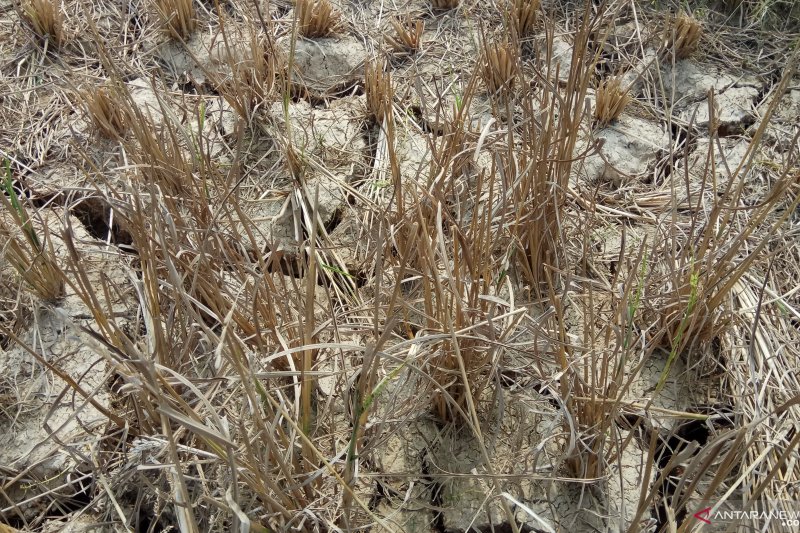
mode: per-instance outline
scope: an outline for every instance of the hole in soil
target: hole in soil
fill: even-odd
[[[140,13],[145,13],[146,11],[145,6],[135,5],[139,2],[132,2],[128,5],[130,10],[127,14],[128,18],[127,22],[128,30],[130,37],[130,41],[123,44],[138,43],[141,39],[142,35],[146,26]]]
[[[265,261],[268,273],[275,273],[279,272],[287,276],[298,278],[302,278],[305,272],[305,265],[299,254],[292,252],[288,252],[280,250],[270,252],[268,249]]]
[[[11,179],[11,187],[14,193],[18,199],[25,200],[30,200],[31,196],[29,191],[22,185],[18,179]],[[3,193],[7,198],[11,198],[6,188],[4,182],[3,187]]]
[[[133,242],[131,235],[116,222],[112,222],[110,205],[102,199],[94,197],[87,197],[79,201],[70,208],[70,212],[77,217],[88,233],[98,240],[125,247],[127,252],[133,250],[130,246]]]
[[[380,128],[377,124],[365,122],[362,135],[366,148],[364,155],[364,168],[368,170],[364,171],[363,179],[357,178],[352,182],[353,187],[359,187],[362,181],[366,181],[375,165],[375,160],[377,152],[379,135],[380,135]],[[351,205],[355,205],[355,198],[348,194],[348,202],[353,198]]]
[[[595,78],[599,81],[609,77],[619,71],[620,58],[619,53],[604,51],[599,56],[599,60],[595,66]]]
[[[669,522],[669,514],[666,506],[677,497],[676,492],[678,483],[685,473],[685,469],[682,464],[672,465],[670,472],[665,475],[659,489],[659,495],[653,510],[653,517],[658,522],[657,530],[662,532]],[[672,459],[673,455],[681,451],[687,442],[674,432],[665,439],[659,436],[656,451],[656,463],[661,471],[665,470]],[[676,510],[674,517],[679,525],[686,516],[686,509],[683,507]]]
[[[532,390],[536,391],[544,397],[554,408],[559,409],[562,407],[554,395],[551,389],[541,382],[535,382],[530,385]]]
[[[70,515],[75,512],[86,508],[91,504],[94,485],[93,476],[77,471],[67,473],[65,481],[67,483],[64,488],[54,493],[49,496],[49,504],[46,513],[46,517],[52,520],[57,520]],[[12,525],[14,521],[12,518],[8,523]],[[24,529],[24,524],[17,526]]]
[[[90,505],[92,499],[91,495],[93,491],[94,483],[92,476],[86,477],[82,472],[76,472],[75,474],[76,480],[70,484],[74,492],[69,498],[69,507],[75,506],[70,512],[86,508]]]
[[[198,89],[194,81],[190,78],[179,82],[177,82],[177,86],[180,91],[185,94],[192,95],[198,95]]]
[[[323,267],[318,269],[317,284],[324,287],[331,288],[336,285],[343,291],[347,292],[352,291],[353,284],[356,288],[361,288],[366,284],[367,278],[363,272],[357,271],[354,272],[341,270],[338,266],[327,266],[317,265]]]
[[[305,86],[298,84],[293,84],[290,88],[290,100],[294,103],[298,103],[301,101],[310,101],[310,94],[308,90]]]
[[[221,7],[224,14],[229,16],[233,16],[237,13],[235,7],[231,1],[222,0],[224,1],[219,2],[219,6]],[[216,14],[217,11],[216,2],[209,0],[201,0],[201,4],[210,12]]]
[[[11,165],[11,186],[17,197],[25,203],[27,207],[40,208],[53,201],[57,197],[57,193],[48,192],[42,193],[38,192],[28,185],[26,177],[29,173],[26,169],[13,163]],[[9,196],[5,186],[5,167],[0,170],[0,179],[3,183],[0,187],[4,195]],[[23,160],[21,163],[26,164]]]
[[[432,475],[428,459],[428,450],[424,449],[421,453],[421,479],[428,485],[430,492],[430,501],[432,508],[432,513],[431,528],[435,531],[441,533],[449,533],[445,527],[444,522],[444,514],[437,509],[442,509],[443,500],[442,495],[443,488],[441,483],[435,481]]]
[[[501,386],[506,387],[513,387],[519,385],[523,379],[524,375],[523,373],[514,369],[504,368],[498,368],[498,376]]]
[[[344,212],[344,208],[340,207],[340,208],[334,210],[329,219],[324,226],[327,233],[330,234],[339,226],[343,219]]]
[[[276,4],[276,14],[273,20],[277,20],[283,18],[288,15],[291,10],[291,6],[290,2],[285,4]]]
[[[654,172],[644,181],[647,185],[659,186],[667,181],[675,169],[674,167],[683,161],[689,153],[693,151],[696,145],[696,140],[694,136],[690,136],[688,130],[674,123],[670,127],[670,139],[673,152],[671,159],[668,154],[662,158]]]
[[[355,277],[355,283],[357,288],[361,288],[365,286],[369,280],[369,275],[368,277],[366,270],[360,269],[351,274]]]
[[[759,91],[754,101],[754,105],[758,106],[764,103],[768,94],[769,94],[773,87],[779,83],[783,73],[782,70],[776,70],[770,74],[766,82]]]
[[[656,453],[658,466],[662,469],[666,468],[674,455],[684,449],[686,445],[693,441],[697,441],[702,446],[707,443],[710,431],[704,420],[692,420],[683,424],[673,431],[665,438],[659,436],[659,442]]]
[[[352,96],[359,96],[364,94],[364,86],[358,81],[349,81],[333,87],[321,94],[312,92],[305,86],[298,84],[291,85],[290,96],[292,102],[297,103],[303,100],[307,102],[314,108],[327,108],[329,104],[330,100],[334,100]]]
[[[163,516],[156,516],[153,512],[150,506],[146,506],[137,500],[137,506],[136,511],[133,517],[133,528],[136,533],[149,533],[159,531],[175,531],[177,524],[170,524],[168,520]]]
[[[624,430],[629,431],[635,428],[640,427],[646,427],[645,418],[637,414],[633,413],[621,413],[615,421],[618,427]]]
[[[331,99],[356,96],[360,96],[366,93],[363,84],[359,81],[351,81],[332,88],[325,93],[326,99]]]
[[[418,106],[409,106],[406,110],[409,116],[420,128],[424,133],[439,136],[444,136],[444,131],[439,127],[432,127],[428,121],[423,117],[422,109]]]
[[[671,131],[671,140],[677,139],[677,142],[673,144],[675,144],[678,150],[684,149],[689,138],[688,130],[678,125],[673,123],[670,127]]]
[[[723,124],[720,125],[717,130],[717,136],[721,138],[728,137],[737,136],[745,134],[746,130],[755,123],[755,118],[752,116],[747,116],[742,121],[737,123]]]
[[[702,446],[706,444],[710,435],[710,429],[704,420],[692,420],[679,427],[677,434],[682,439],[687,442],[696,441]]]
[[[662,470],[666,469],[675,454],[684,449],[687,444],[693,441],[697,442],[701,448],[707,444],[712,432],[711,425],[705,420],[687,420],[665,438],[658,437],[659,442],[656,449],[657,465]],[[660,502],[654,507],[653,516],[658,521],[658,530],[662,530],[668,523],[668,516],[665,502],[670,502],[681,495],[676,493],[679,481],[686,475],[685,468],[682,464],[672,465],[660,489],[661,495],[656,501]],[[729,407],[721,406],[715,407],[711,406],[692,410],[700,414],[709,414],[713,416],[711,423],[715,427],[733,427],[732,412]],[[687,510],[685,506],[675,510],[675,520],[680,525],[687,515]]]

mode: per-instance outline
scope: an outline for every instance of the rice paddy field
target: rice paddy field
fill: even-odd
[[[294,0],[0,0],[0,532],[360,532],[387,533],[800,531],[800,5],[790,0]]]

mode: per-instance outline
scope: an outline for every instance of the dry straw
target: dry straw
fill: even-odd
[[[387,33],[385,37],[386,44],[396,53],[401,54],[413,54],[419,50],[424,29],[424,22],[421,20],[402,20],[394,18],[390,20],[390,24],[394,30],[394,34]]]
[[[484,56],[482,68],[482,76],[489,92],[493,94],[501,90],[505,92],[511,90],[514,85],[517,72],[517,64],[518,50],[513,44],[506,42],[484,43]]]
[[[675,19],[672,25],[667,30],[669,33],[666,40],[669,44],[669,48],[673,50],[677,59],[684,59],[692,55],[697,49],[702,33],[702,27],[699,21],[685,13],[681,13]]]
[[[602,127],[617,119],[630,101],[629,93],[627,88],[623,88],[622,83],[620,78],[615,77],[601,83],[597,90],[594,114],[594,117],[598,126]]]
[[[44,301],[55,302],[64,296],[64,283],[61,271],[56,261],[47,226],[43,224],[38,231],[34,226],[33,221],[24,204],[24,199],[17,194],[13,185],[10,164],[6,159],[4,171],[5,176],[2,184],[3,194],[0,194],[0,209],[5,220],[0,225],[0,241],[3,256],[17,272],[22,279],[35,294]]]
[[[368,62],[365,67],[365,90],[367,105],[367,109],[370,116],[380,123],[388,115],[392,113],[392,103],[393,97],[391,79],[390,73],[386,69],[386,62],[383,60],[378,60],[374,62]]]
[[[197,23],[195,9],[192,0],[155,0],[156,8],[162,20],[162,28],[172,37],[178,39],[184,39],[190,35],[196,27]]]
[[[512,18],[512,22],[519,37],[524,37],[530,35],[534,29],[536,24],[539,8],[540,10],[541,0],[511,0],[509,11]]]
[[[27,0],[22,7],[22,18],[36,35],[40,39],[47,42],[51,42],[57,46],[61,46],[66,40],[66,36],[64,30],[64,17],[59,8],[58,0]]]
[[[258,35],[257,31],[251,29],[244,50],[244,57],[239,58],[235,52],[236,46],[226,41],[226,54],[231,70],[231,76],[218,83],[217,90],[236,111],[239,116],[248,117],[257,106],[275,92],[276,85],[284,67],[284,58],[279,51],[269,39]]]
[[[459,1],[457,0],[431,0],[431,4],[434,9],[439,10],[447,10],[454,9],[458,7]]]
[[[206,115],[202,95],[172,98],[155,82],[164,120],[155,122],[126,95],[123,84],[109,84],[98,114],[113,126],[112,104],[123,106],[125,166],[114,160],[96,172],[97,158],[86,155],[86,181],[109,208],[108,225],[124,223],[137,256],[122,259],[123,275],[96,271],[68,225],[52,247],[35,212],[28,219],[0,193],[0,240],[7,257],[24,258],[23,290],[51,299],[59,293],[59,275],[83,304],[74,333],[121,377],[112,408],[101,406],[105,393],[86,373],[55,387],[54,394],[95,408],[110,420],[85,472],[97,480],[110,471],[119,478],[112,488],[85,491],[99,505],[130,500],[130,487],[142,487],[149,523],[178,523],[184,531],[203,531],[212,523],[248,526],[253,531],[390,529],[379,515],[389,507],[369,505],[376,486],[390,486],[395,476],[385,470],[387,436],[412,435],[430,421],[430,408],[480,449],[466,471],[431,473],[429,485],[396,508],[405,511],[445,492],[453,477],[481,486],[487,512],[500,494],[515,494],[508,477],[538,471],[557,489],[564,472],[605,492],[627,451],[643,452],[631,524],[641,524],[665,499],[680,516],[692,494],[717,502],[747,486],[749,501],[791,501],[787,487],[796,482],[798,384],[790,363],[796,359],[791,291],[797,280],[796,236],[788,222],[797,209],[797,150],[785,156],[779,172],[763,163],[759,144],[781,99],[772,99],[742,163],[726,162],[727,182],[718,182],[717,153],[708,153],[700,190],[687,186],[681,209],[667,190],[664,218],[652,208],[600,190],[587,192],[576,176],[591,145],[584,145],[587,96],[601,49],[592,40],[619,12],[604,12],[605,2],[576,18],[572,59],[556,79],[555,24],[539,22],[546,51],[520,69],[519,43],[508,13],[510,50],[498,44],[449,86],[458,99],[453,113],[440,117],[442,135],[421,135],[417,122],[402,112],[389,121],[391,85],[383,63],[369,64],[365,89],[375,116],[385,116],[374,149],[358,154],[372,165],[355,184],[341,183],[341,193],[357,200],[342,220],[364,225],[355,245],[364,256],[363,286],[346,285],[352,276],[335,256],[342,247],[329,239],[314,184],[320,174],[328,187],[337,187],[318,150],[292,146],[291,130],[271,126],[269,148],[255,142],[264,121],[240,121],[218,156],[215,114]],[[708,393],[722,400],[701,413],[668,412],[670,427],[681,428],[681,419],[700,421],[714,432],[704,445],[681,440],[681,450],[666,450],[680,435],[652,429],[666,410],[638,397],[643,367],[688,358],[685,373],[662,364],[660,382],[685,380],[707,363],[720,370]],[[528,424],[512,418],[513,435],[494,423],[510,397],[500,383],[541,383],[542,401],[558,400],[558,419],[526,408],[537,427],[553,427],[535,441],[566,447],[541,454],[540,463],[509,470],[490,442],[521,443],[510,454],[525,454]],[[271,83],[258,41],[247,59],[247,34],[240,37],[245,57],[231,55],[237,102],[259,97]],[[513,82],[515,111],[475,132],[472,100],[483,90],[484,76],[500,93]],[[46,343],[18,339],[6,320],[0,333],[56,372],[70,370],[70,357],[48,357]],[[262,199],[279,198],[290,238],[269,240]],[[138,436],[167,468],[136,468],[136,449],[123,450],[125,431]],[[445,91],[417,84],[414,99],[426,111],[440,104]],[[429,154],[420,165],[408,165],[404,143],[413,131]],[[421,469],[446,451],[435,442],[408,465]],[[0,376],[0,407],[26,399]],[[609,228],[622,230],[617,253],[595,245]],[[44,510],[60,505],[71,491],[48,491],[39,498]],[[769,191],[753,189],[753,171],[769,177]],[[436,508],[444,514],[460,503],[443,495]],[[515,514],[506,509],[498,528],[516,527]],[[789,67],[774,94],[784,94],[793,78]],[[258,35],[269,52],[271,30],[265,22]],[[669,180],[696,180],[674,168]],[[717,339],[717,355],[699,349]],[[118,69],[106,50],[105,71]],[[608,101],[606,118],[622,105]],[[648,184],[638,183],[636,193],[649,194]],[[670,483],[684,491],[666,494]]]
[[[118,139],[124,135],[126,124],[124,108],[119,101],[115,99],[113,92],[104,87],[96,87],[90,90],[84,91],[81,95],[88,116],[98,133],[103,136],[110,139]]]
[[[300,35],[309,38],[317,38],[327,36],[334,32],[340,21],[340,15],[328,0],[297,0],[296,5],[298,28]]]

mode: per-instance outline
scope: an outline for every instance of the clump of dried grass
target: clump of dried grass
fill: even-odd
[[[251,29],[244,47],[243,57],[237,57],[235,43],[229,43],[226,37],[227,58],[231,68],[231,76],[217,84],[217,90],[236,111],[239,116],[248,117],[254,108],[274,94],[280,77],[284,71],[285,63],[279,49],[266,37],[258,35],[257,31]]]
[[[531,34],[534,30],[541,5],[541,0],[511,0],[509,7],[509,13],[513,25],[518,37],[522,38]]]
[[[20,238],[3,229],[0,234],[6,242],[3,248],[4,256],[16,270],[20,276],[39,298],[48,302],[56,302],[64,296],[64,283],[50,243],[49,238],[45,237],[44,243],[33,233],[25,232],[25,239]]]
[[[190,35],[195,29],[197,24],[195,7],[192,0],[155,0],[155,7],[162,21],[162,28],[172,37],[178,39],[184,39]]]
[[[459,0],[431,0],[431,4],[434,9],[439,10],[448,10],[455,9],[459,4]]]
[[[0,224],[0,240],[4,257],[9,262],[32,291],[41,299],[48,302],[56,302],[64,296],[64,282],[61,271],[58,265],[46,225],[40,228],[41,237],[34,226],[33,221],[24,204],[17,194],[13,186],[10,163],[6,161],[3,185],[4,193],[0,195],[0,206],[3,210],[3,215],[11,219],[9,223]]]
[[[716,170],[709,162],[703,172],[709,177],[703,179],[699,199],[707,189],[714,192],[713,202],[703,221],[693,220],[690,228],[670,228],[670,233],[663,243],[664,274],[655,282],[667,286],[666,290],[658,291],[665,297],[651,300],[654,305],[650,315],[657,326],[650,325],[653,341],[668,346],[673,359],[691,345],[697,345],[711,340],[725,323],[722,310],[733,289],[769,242],[769,237],[780,231],[784,224],[800,203],[800,195],[796,188],[797,172],[793,164],[782,165],[772,178],[771,190],[765,191],[762,201],[743,212],[739,207],[746,203],[743,196],[755,164],[753,157],[763,140],[765,128],[779,101],[775,99],[769,105],[764,120],[751,139],[746,155],[739,167],[732,169],[727,183],[724,187],[717,185]],[[715,102],[712,93],[709,103],[710,123],[716,122]],[[786,73],[777,88],[777,94],[782,94],[790,81]],[[712,142],[707,162],[715,161]],[[747,239],[758,236],[755,246]],[[776,254],[777,250],[770,250],[765,258]],[[691,245],[681,241],[686,237]]]
[[[385,60],[368,61],[365,66],[365,91],[368,115],[380,124],[386,116],[392,114],[393,94],[391,76],[387,69],[387,65]]]
[[[297,0],[295,6],[299,34],[308,38],[316,38],[328,36],[334,32],[339,24],[341,17],[329,0]]]
[[[666,37],[667,48],[673,50],[677,59],[684,59],[692,55],[697,49],[702,33],[702,25],[698,20],[691,16],[681,12],[673,21],[670,27],[666,30],[668,33]]]
[[[66,34],[64,28],[64,15],[62,14],[58,0],[26,0],[22,6],[22,18],[40,40],[51,42],[58,47],[64,44],[66,40]]]
[[[126,124],[124,107],[115,96],[115,92],[106,87],[95,87],[81,93],[81,98],[88,117],[99,134],[110,139],[119,139],[125,134]]]
[[[412,54],[417,52],[420,48],[422,35],[424,31],[424,22],[421,20],[403,20],[392,17],[390,24],[394,31],[394,35],[387,32],[385,38],[387,44],[396,54]]]
[[[481,74],[484,81],[489,92],[493,94],[500,92],[507,93],[513,89],[517,75],[519,51],[517,47],[507,41],[494,42],[484,43],[483,49],[484,51],[481,68]]]
[[[139,108],[126,93],[118,100],[123,107],[127,136],[122,140],[128,156],[135,164],[137,173],[146,184],[157,186],[164,194],[178,198],[182,198],[197,194],[195,186],[210,165],[203,152],[205,145],[196,141],[196,133],[188,130],[175,116],[168,102],[159,100],[159,104],[164,113],[164,120],[159,124],[153,119],[148,108]],[[198,123],[203,124],[202,112],[194,111],[199,114]],[[206,196],[202,193],[197,200]]]
[[[616,426],[632,408],[624,392],[636,375],[625,362],[651,356],[635,319],[644,300],[637,273],[648,264],[642,252],[609,283],[615,290],[604,293],[590,253],[595,244],[586,232],[585,264],[569,263],[572,212],[569,180],[591,72],[574,60],[565,88],[544,86],[533,95],[522,71],[515,75],[523,120],[510,115],[508,127],[488,128],[481,141],[497,164],[470,183],[459,160],[473,160],[478,151],[469,131],[469,100],[476,90],[468,88],[444,134],[434,141],[434,165],[420,174],[418,192],[390,223],[386,260],[409,272],[376,289],[374,325],[365,320],[355,292],[346,324],[359,331],[380,330],[340,383],[352,384],[351,441],[346,461],[329,461],[339,451],[327,445],[326,416],[348,390],[337,385],[327,405],[311,395],[320,363],[333,352],[350,362],[352,343],[324,343],[339,332],[316,317],[315,291],[326,293],[322,300],[335,301],[334,288],[317,284],[313,274],[317,225],[308,232],[307,275],[285,275],[271,263],[279,255],[257,247],[238,192],[246,165],[237,157],[228,176],[215,175],[206,182],[221,205],[212,219],[199,218],[190,206],[202,197],[189,181],[174,189],[181,203],[137,190],[113,202],[114,212],[130,224],[139,260],[136,269],[138,308],[147,335],[124,329],[118,315],[96,303],[96,293],[129,289],[104,280],[99,287],[86,284],[77,289],[92,311],[102,350],[128,378],[124,398],[132,407],[125,422],[145,439],[156,434],[165,458],[175,469],[146,470],[161,477],[157,506],[179,512],[190,528],[231,502],[241,503],[253,530],[291,528],[301,510],[314,509],[313,520],[331,530],[338,516],[351,516],[351,504],[366,515],[372,512],[355,489],[364,479],[365,440],[384,423],[374,406],[380,403],[381,373],[392,362],[418,366],[435,389],[432,395],[408,400],[413,411],[431,407],[446,421],[468,420],[470,428],[483,428],[479,403],[486,400],[507,346],[526,357],[531,377],[548,386],[568,412],[571,455],[566,460],[576,478],[600,479],[633,437],[617,439]],[[156,180],[192,178],[192,162],[168,157],[189,146],[182,142],[159,154],[149,142],[173,143],[178,131],[159,136],[132,133],[129,149],[152,152],[132,158],[137,170]],[[725,268],[733,263],[702,258],[698,254],[675,270],[679,288],[672,296],[678,301],[660,309],[667,336],[674,339],[683,313],[695,311],[691,293],[707,293],[707,282],[692,283],[691,269],[700,263]],[[687,486],[706,482],[702,477],[720,456],[729,470],[736,466],[739,446],[723,447],[741,434],[738,430],[701,448],[682,477]],[[415,278],[416,286],[407,297],[425,306],[412,343],[396,338],[391,322],[378,317],[393,316],[397,309],[386,300],[409,289],[403,278]],[[535,338],[548,338],[541,350],[535,341],[519,343],[519,318],[532,324],[534,318],[512,301],[527,289],[549,308],[529,333]],[[262,78],[256,52],[237,74],[242,99],[261,98]],[[288,145],[286,157],[298,182],[313,154],[297,153]],[[634,524],[664,495],[645,486]],[[304,194],[299,186],[291,192],[291,208],[310,221],[316,216],[296,203]],[[197,494],[211,495],[217,506],[185,506]],[[659,468],[655,455],[657,432],[652,432],[646,468]],[[713,230],[724,215],[742,203],[725,203],[708,224]],[[371,109],[384,110],[388,91],[366,89],[377,96]],[[491,462],[485,458],[487,477],[474,476],[496,492]],[[798,438],[760,440],[794,450]],[[64,273],[81,275],[81,259],[75,254]],[[576,39],[576,59],[587,51],[584,28]],[[459,188],[476,201],[459,212]],[[236,253],[230,243],[246,243],[253,255]],[[377,79],[386,69],[373,63],[373,74]],[[687,321],[684,330],[707,334]],[[730,478],[721,468],[713,482]],[[657,475],[672,473],[673,460]],[[785,188],[776,186],[775,197],[785,197]],[[508,279],[521,278],[522,290]],[[387,151],[395,145],[388,131]],[[4,389],[0,378],[0,410]]]
[[[629,102],[630,98],[628,89],[622,87],[622,81],[619,77],[615,77],[608,80],[603,81],[597,89],[596,96],[594,114],[594,119],[599,127],[603,127],[619,117]]]

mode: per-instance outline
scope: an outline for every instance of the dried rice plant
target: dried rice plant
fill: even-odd
[[[197,24],[195,10],[192,0],[155,0],[156,8],[162,20],[163,28],[171,37],[178,39],[183,39],[190,35],[194,30]]]
[[[64,17],[59,8],[58,0],[27,0],[22,7],[22,18],[41,41],[53,42],[56,46],[61,46],[66,40],[66,36],[64,30]]]
[[[232,49],[228,53],[228,60],[231,67],[231,77],[218,83],[217,90],[236,111],[241,117],[247,117],[256,106],[274,93],[279,75],[283,72],[285,61],[279,50],[266,39],[258,35],[256,31],[251,31],[243,52],[243,57],[238,57]]]
[[[98,133],[104,137],[111,139],[116,139],[121,138],[124,134],[126,126],[124,107],[115,98],[112,93],[106,87],[97,87],[91,90],[85,91],[81,94],[82,100],[88,116]]]
[[[519,37],[523,37],[531,34],[535,26],[539,9],[541,5],[541,0],[511,0],[509,8],[512,22]]]
[[[5,175],[2,186],[3,192],[0,196],[0,208],[4,213],[4,220],[0,227],[0,242],[3,256],[13,267],[22,279],[37,296],[46,302],[56,302],[64,296],[64,283],[61,271],[56,261],[52,243],[49,238],[49,230],[45,224],[41,229],[42,237],[33,226],[33,220],[13,187],[10,163],[6,159],[5,166]]]
[[[421,20],[401,20],[394,18],[389,20],[395,34],[393,35],[387,33],[385,40],[387,44],[395,53],[402,54],[413,54],[419,50],[424,29],[424,22]]]
[[[620,78],[615,77],[601,83],[597,90],[594,114],[594,118],[598,126],[602,127],[617,119],[630,101],[628,89],[622,87],[622,83]]]
[[[340,14],[336,12],[332,4],[327,0],[297,0],[296,5],[298,26],[298,30],[301,35],[308,38],[315,38],[324,37],[334,32],[340,21]]]
[[[680,13],[676,18],[671,26],[667,30],[669,33],[666,39],[669,48],[673,49],[677,59],[684,59],[692,55],[697,49],[702,33],[702,26],[698,20],[686,14]]]
[[[513,45],[507,42],[502,42],[498,43],[484,43],[484,56],[482,68],[482,76],[490,93],[494,94],[501,90],[507,92],[513,88],[517,72],[517,59],[518,51]]]
[[[365,67],[365,89],[368,114],[379,123],[392,113],[392,106],[393,96],[391,78],[390,74],[386,69],[386,64],[385,60],[380,60],[373,62],[368,62]]]
[[[432,7],[437,10],[448,10],[457,8],[460,1],[456,0],[431,0]]]

